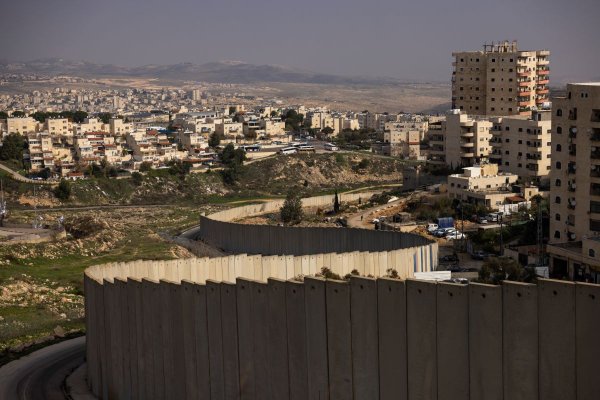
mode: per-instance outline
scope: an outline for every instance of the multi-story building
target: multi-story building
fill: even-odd
[[[109,130],[111,135],[125,135],[132,130],[133,130],[133,124],[124,122],[124,120],[120,118],[111,118],[109,122]]]
[[[492,118],[493,127],[491,131],[492,135],[491,143],[492,149],[489,155],[491,161],[498,164],[500,171],[513,173],[526,180],[539,185],[542,181],[546,181],[551,169],[551,112],[547,110],[533,112],[531,118],[519,116]]]
[[[452,103],[452,108],[462,110],[470,114],[503,116],[510,115],[527,115],[531,110],[545,106],[548,102],[549,62],[548,58],[550,54],[548,50],[524,51],[518,50],[517,43],[504,41],[498,44],[484,45],[483,51],[453,52]]]
[[[48,118],[45,122],[45,127],[46,131],[48,131],[50,135],[68,136],[73,134],[72,127],[72,123],[66,118]]]
[[[470,167],[465,167],[462,174],[453,174],[448,177],[448,194],[451,199],[456,199],[474,204],[481,204],[495,210],[501,209],[507,204],[522,204],[538,193],[537,187],[532,187],[526,186],[518,187],[512,186],[515,185],[519,177],[515,174],[499,172],[498,165],[491,163],[484,163]]]
[[[48,167],[53,170],[54,166],[53,145],[52,140],[48,132],[41,132],[39,133],[31,133],[27,135],[27,140],[28,148],[24,155],[24,159],[25,163],[31,171],[38,171]]]
[[[22,135],[26,135],[30,133],[34,133],[38,131],[38,122],[34,118],[30,117],[11,117],[7,119],[7,133],[17,133]]]
[[[384,154],[392,156],[398,156],[407,158],[418,159],[420,156],[420,143],[421,133],[420,126],[414,123],[404,122],[387,122],[384,129],[382,150]]]
[[[441,122],[441,137],[445,140],[443,141],[445,163],[453,168],[461,166],[474,166],[480,159],[489,157],[492,124],[487,118],[472,116],[455,109],[449,112],[446,117],[446,120]],[[431,144],[438,146],[438,141]]]
[[[590,280],[600,284],[600,216],[600,83],[567,84],[567,96],[553,99],[552,169],[550,176],[550,231],[548,251],[552,273],[558,277],[569,277],[576,280]]]

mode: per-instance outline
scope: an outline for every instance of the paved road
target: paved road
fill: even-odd
[[[35,180],[27,178],[21,175],[17,172],[2,164],[0,164],[0,169],[1,169],[9,173],[10,173],[11,178],[17,181],[28,183],[46,185],[56,185],[59,183],[57,182],[46,181],[40,180]]]
[[[7,364],[0,369],[0,399],[5,400],[64,400],[63,384],[67,376],[76,368],[84,362],[85,350],[85,337],[74,338],[42,349]]]

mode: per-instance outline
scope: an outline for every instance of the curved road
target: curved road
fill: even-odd
[[[63,389],[64,381],[70,373],[84,362],[85,352],[85,337],[83,336],[53,345],[34,352],[15,361],[9,363],[0,368],[0,400],[62,400],[66,398]]]
[[[2,164],[0,164],[0,169],[1,169],[9,173],[11,178],[17,181],[28,183],[44,185],[57,185],[58,183],[59,182],[55,182],[43,181],[30,179],[21,175],[17,172],[6,166]]]

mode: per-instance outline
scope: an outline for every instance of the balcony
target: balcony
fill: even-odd
[[[530,71],[525,71],[521,72],[518,72],[517,75],[519,77],[528,77],[530,76],[532,72]]]
[[[465,131],[467,132],[461,132],[461,137],[468,138],[474,137],[474,132]]]
[[[522,97],[527,96],[529,96],[533,93],[529,90],[518,91],[518,96]]]
[[[568,191],[573,192],[577,191],[576,190],[576,185],[573,181],[573,183],[569,183],[568,187]]]
[[[571,110],[569,110],[568,120],[577,120],[577,109],[575,108]]]
[[[569,129],[569,133],[568,137],[573,139],[577,137],[577,128],[575,127],[570,127]]]
[[[547,94],[549,93],[549,89],[544,87],[544,88],[539,89],[541,88],[536,89],[536,93],[539,94]]]
[[[542,75],[545,76],[549,74],[549,69],[542,68],[544,69],[538,69],[537,72],[538,75]]]
[[[590,159],[600,159],[600,150],[592,150],[590,154]]]
[[[590,171],[590,175],[588,175],[592,178],[600,178],[600,166],[592,165],[592,169]]]
[[[572,162],[571,161],[568,165],[567,169],[567,173],[570,174],[575,174],[576,172],[577,166],[576,168],[576,163]]]
[[[540,79],[536,82],[540,85],[545,85],[549,83],[549,80],[547,76],[543,76],[545,77],[540,77]]]
[[[530,104],[530,100],[526,100],[528,101],[518,101],[518,106],[521,107],[525,107],[529,105]]]
[[[590,186],[590,195],[595,196],[600,196],[600,184],[596,183],[591,183]]]
[[[596,142],[600,141],[600,129],[598,128],[591,128],[590,131],[590,141],[595,142]]]
[[[467,153],[463,153],[461,156],[461,158],[474,158],[475,156],[475,154],[471,152]]]
[[[461,141],[460,144],[460,146],[466,148],[470,148],[474,147],[474,143],[472,142],[467,142]]]
[[[600,122],[600,109],[592,109],[592,114],[590,120],[592,122]]]
[[[519,87],[527,87],[532,83],[529,81],[519,81],[518,83]]]

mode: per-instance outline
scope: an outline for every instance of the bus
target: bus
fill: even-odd
[[[240,146],[240,148],[247,152],[255,152],[260,151],[261,147],[259,144],[255,144],[253,145],[244,145]]]
[[[325,143],[324,146],[324,150],[331,151],[338,151],[339,149],[335,144],[331,143]]]
[[[301,152],[315,152],[315,150],[314,146],[308,145],[302,145],[297,147],[297,150]]]
[[[285,155],[294,154],[298,152],[298,148],[294,147],[286,147],[279,150],[279,154]]]

